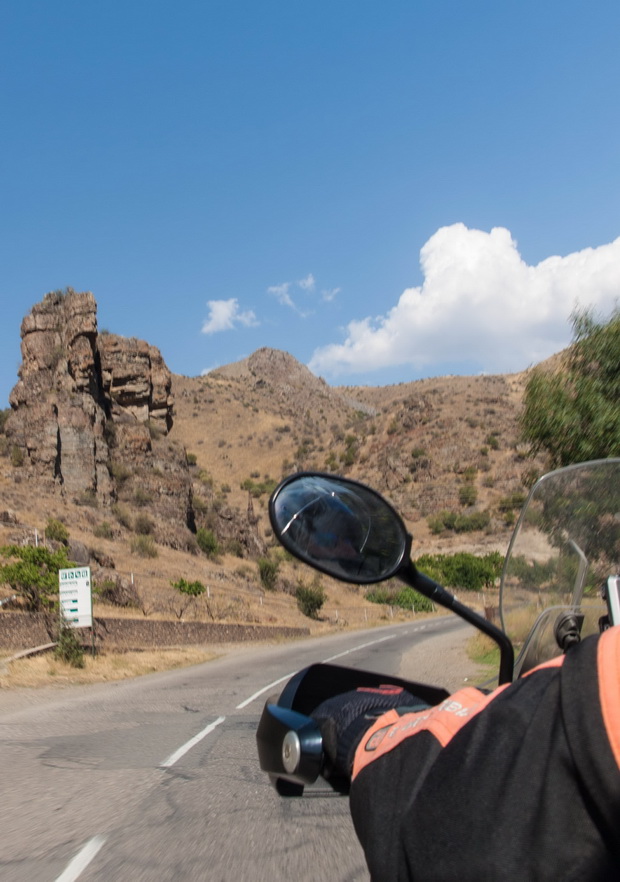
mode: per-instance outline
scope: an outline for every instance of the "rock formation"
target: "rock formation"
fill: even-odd
[[[22,451],[26,469],[40,479],[58,484],[66,494],[91,494],[105,503],[115,496],[116,486],[111,465],[113,444],[115,457],[127,460],[150,453],[152,447],[150,425],[156,426],[160,433],[166,434],[172,425],[171,376],[158,350],[142,341],[97,332],[97,303],[91,293],[67,291],[48,293],[23,320],[21,330],[22,361],[18,381],[9,398],[13,411],[7,423],[6,431],[13,444]]]

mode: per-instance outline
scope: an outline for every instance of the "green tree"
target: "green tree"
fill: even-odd
[[[550,465],[554,468],[574,463],[620,455],[620,308],[616,308],[608,322],[596,321],[591,312],[577,312],[572,315],[573,342],[562,368],[555,372],[548,372],[539,368],[533,372],[526,386],[521,424],[522,437],[530,446],[533,453],[544,451],[548,454]]]
[[[21,546],[10,545],[0,548],[0,555],[10,561],[0,566],[0,582],[9,585],[13,592],[23,599],[28,610],[34,612],[51,609],[57,604],[58,586],[58,570],[72,566],[67,556],[67,549],[63,546],[54,552],[45,547]]]
[[[180,620],[189,607],[193,605],[198,597],[202,596],[206,592],[206,588],[204,584],[197,580],[191,582],[183,578],[176,581],[171,581],[171,586],[178,592],[178,596],[176,603],[173,601],[170,605],[176,616]]]

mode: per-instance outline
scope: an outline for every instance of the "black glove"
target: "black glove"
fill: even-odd
[[[325,701],[315,709],[311,715],[319,725],[323,741],[323,746],[331,766],[326,770],[330,775],[335,773],[350,779],[352,770],[355,751],[363,735],[379,716],[391,709],[406,706],[420,707],[420,701],[400,686],[383,685],[378,687],[359,688],[353,691],[337,695]]]

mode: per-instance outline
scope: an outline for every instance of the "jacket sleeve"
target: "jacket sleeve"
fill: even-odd
[[[351,797],[352,816],[374,880],[554,880],[620,879],[620,626],[586,639],[565,657],[543,665],[515,683],[486,696],[474,689],[462,690],[437,708],[413,714],[390,712],[382,716],[365,735],[356,752]]]

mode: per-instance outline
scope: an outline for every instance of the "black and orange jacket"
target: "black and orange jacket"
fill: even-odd
[[[374,882],[405,880],[516,882],[520,880],[620,880],[620,626],[586,639],[564,657],[541,666],[513,684],[486,695],[473,688],[463,689],[435,708],[411,713],[391,711],[381,716],[365,734],[355,753],[351,799],[352,815]]]

